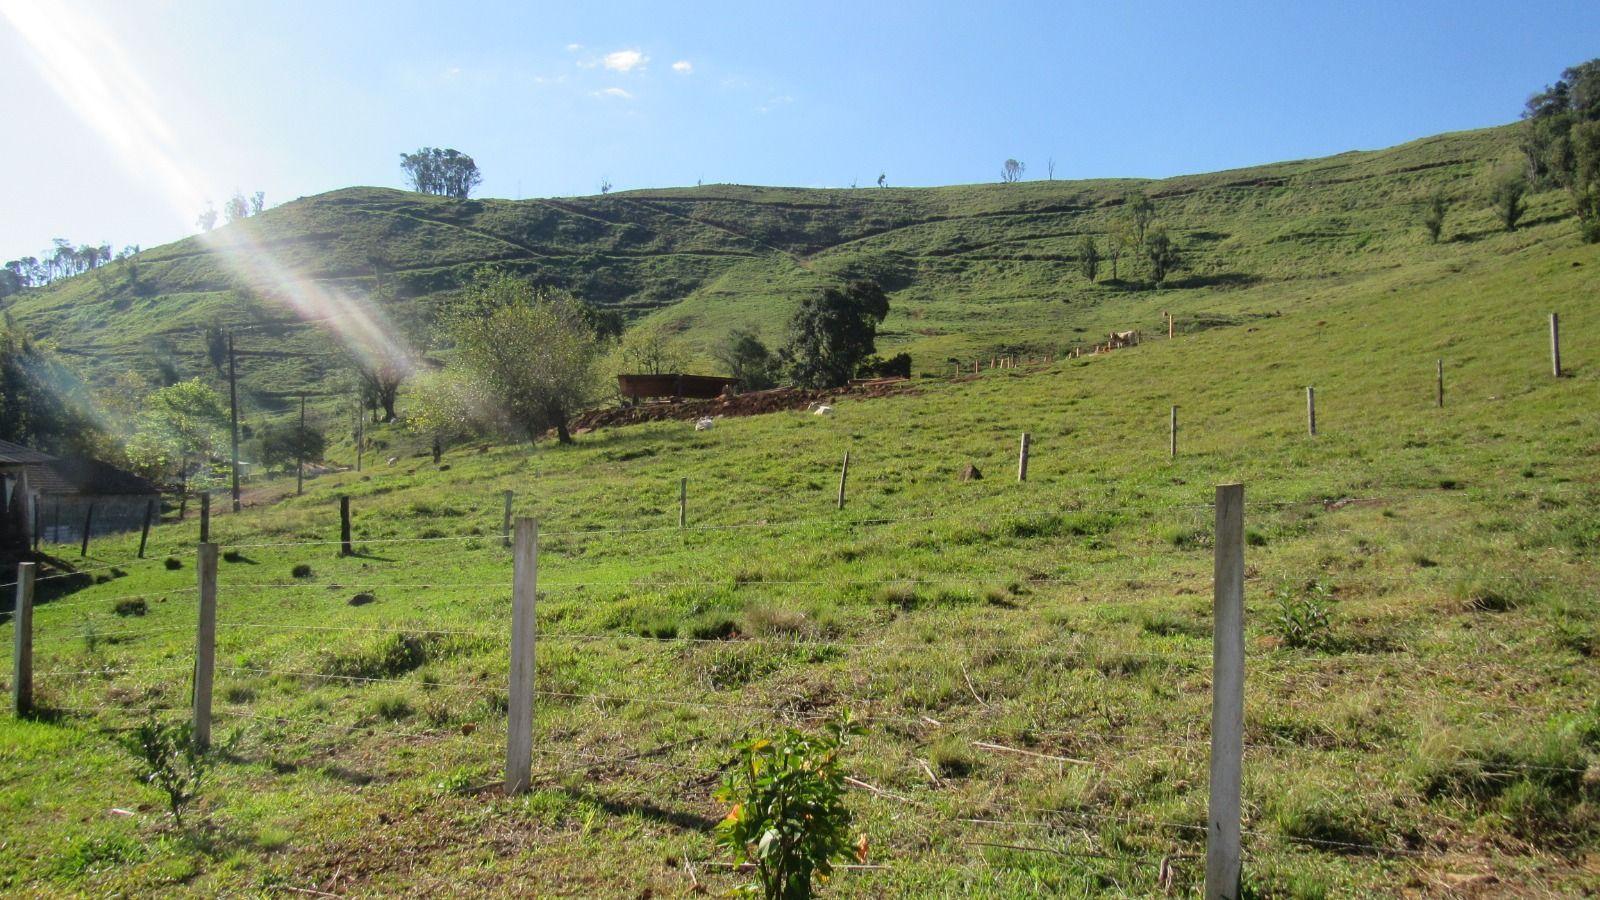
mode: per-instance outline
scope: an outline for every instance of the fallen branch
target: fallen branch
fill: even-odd
[[[1094,765],[1093,761],[1059,756],[1019,749],[986,742],[973,741],[972,746],[981,749],[1011,753],[1049,760],[1090,766]]]

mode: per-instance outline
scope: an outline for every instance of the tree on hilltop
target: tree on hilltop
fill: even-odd
[[[1584,241],[1600,243],[1600,58],[1564,70],[1555,84],[1529,98],[1524,109],[1520,141],[1526,160],[1526,173],[1530,188],[1559,187],[1569,192]],[[1495,195],[1497,212],[1501,210],[1501,187],[1497,185]]]
[[[1008,184],[1020,181],[1026,168],[1025,164],[1015,159],[1007,159],[1002,166],[1001,175],[1001,182]]]
[[[424,147],[414,152],[401,154],[401,167],[413,189],[421,193],[466,200],[481,182],[482,176],[472,157],[453,149]]]

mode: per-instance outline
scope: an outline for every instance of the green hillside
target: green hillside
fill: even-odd
[[[1213,283],[1150,294],[1083,285],[1062,256],[1074,228],[1102,221],[1122,185],[1044,184],[856,194],[710,189],[572,201],[586,210],[673,210],[718,221],[609,245],[615,264],[703,266],[708,281],[663,314],[719,326],[748,313],[770,323],[803,280],[853,265],[897,267],[897,337],[928,360],[1001,343],[1061,346],[1077,327],[1153,323],[1162,307],[1215,326],[1106,355],[961,380],[925,379],[906,396],[840,402],[833,417],[786,413],[721,421],[707,432],[676,422],[596,432],[560,448],[469,447],[313,478],[303,498],[269,483],[242,514],[221,514],[217,726],[229,749],[184,827],[174,826],[116,741],[147,713],[182,718],[194,654],[194,520],[157,527],[152,560],[132,563],[135,538],[96,543],[88,577],[45,582],[37,617],[40,716],[0,722],[0,890],[19,894],[689,896],[738,884],[707,830],[728,809],[710,796],[737,736],[853,711],[869,728],[842,757],[872,868],[839,873],[825,895],[845,897],[1199,896],[1206,818],[1213,484],[1247,484],[1245,887],[1251,897],[1577,895],[1600,890],[1600,671],[1600,486],[1593,460],[1600,445],[1600,248],[1578,243],[1551,196],[1537,198],[1531,227],[1504,235],[1464,201],[1441,246],[1426,245],[1406,205],[1441,184],[1462,196],[1506,142],[1497,131],[1438,138],[1402,149],[1152,185],[1196,252],[1189,277]],[[534,792],[505,798],[493,786],[503,766],[511,562],[499,539],[502,490],[542,525]],[[294,253],[359,266],[337,223],[438,233],[415,213],[568,222],[540,203],[452,205],[389,192],[355,191],[291,205],[249,227],[328,217]],[[198,240],[151,252],[150,278],[192,274],[162,328],[200,321],[220,299]],[[65,286],[19,303],[33,322],[112,314]],[[361,555],[336,556],[337,496],[352,495]],[[1550,377],[1545,322],[1562,311],[1568,378]],[[1317,385],[1321,434],[1305,435],[1303,389]],[[833,509],[839,458],[852,452],[847,508]],[[1034,439],[1029,481],[1013,477],[1020,431]],[[1169,406],[1180,406],[1180,456],[1166,457]],[[678,478],[689,478],[689,530],[676,529]],[[845,221],[843,203],[870,207],[875,227]],[[1446,406],[1434,407],[1434,364],[1445,360]],[[431,254],[434,278],[467,263]],[[639,245],[703,251],[629,255]],[[100,330],[132,356],[135,338]],[[968,461],[986,477],[957,480]]]
[[[947,359],[986,356],[1001,350],[1058,352],[1112,328],[1158,330],[1168,309],[1190,330],[1318,305],[1381,277],[1428,283],[1529,245],[1573,242],[1563,194],[1534,195],[1523,231],[1501,235],[1488,207],[1485,180],[1496,165],[1518,155],[1509,127],[1437,136],[1386,150],[1162,180],[1039,181],[918,189],[810,190],[719,185],[562,199],[460,201],[377,188],[353,188],[308,198],[15,298],[9,309],[25,326],[54,341],[98,381],[129,365],[152,376],[159,357],[190,373],[206,373],[201,328],[216,319],[238,327],[249,408],[273,412],[290,395],[331,391],[343,357],[329,331],[371,299],[426,352],[429,319],[475,269],[487,263],[502,265],[636,317],[657,317],[683,327],[686,340],[705,350],[732,326],[753,326],[775,341],[796,299],[840,277],[873,276],[891,290],[892,310],[881,349],[911,352],[918,371],[945,371]],[[1130,190],[1145,190],[1182,249],[1183,267],[1159,290],[1150,288],[1144,263],[1123,262],[1092,285],[1077,270],[1078,243],[1084,233],[1102,237]],[[1429,245],[1420,224],[1420,203],[1438,191],[1453,202],[1442,244]]]

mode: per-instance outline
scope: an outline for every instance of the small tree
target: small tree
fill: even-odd
[[[881,172],[877,179],[877,185],[881,188],[886,188],[887,184],[886,173]]]
[[[535,442],[546,430],[554,428],[561,443],[572,443],[568,420],[595,396],[595,365],[601,350],[582,303],[562,292],[537,292],[530,283],[502,273],[481,275],[467,291],[447,328],[457,351],[451,366],[481,402],[470,413],[503,430]]]
[[[265,196],[263,191],[256,191],[252,196],[250,200],[250,216],[258,215],[262,213],[264,209],[264,198]]]
[[[619,359],[626,372],[633,374],[683,373],[689,368],[691,360],[690,355],[677,338],[674,330],[665,324],[659,322],[643,326],[625,334],[618,349]]]
[[[1129,217],[1136,234],[1136,246],[1145,247],[1148,229],[1155,217],[1155,209],[1153,201],[1141,191],[1129,195],[1126,201]]]
[[[1179,253],[1177,247],[1164,226],[1157,224],[1149,230],[1144,245],[1145,254],[1151,266],[1152,277],[1156,284],[1161,284],[1169,273],[1179,264]]]
[[[1082,273],[1091,283],[1095,281],[1098,271],[1100,259],[1097,245],[1092,235],[1084,235],[1079,241],[1079,266]]]
[[[1508,232],[1515,230],[1518,222],[1526,211],[1525,196],[1527,189],[1527,178],[1520,170],[1506,170],[1497,177],[1491,188],[1491,200],[1495,213]]]
[[[743,328],[735,328],[712,350],[714,358],[726,368],[730,377],[737,379],[744,390],[761,390],[776,386],[779,374],[779,361],[753,331]]]
[[[145,398],[137,429],[129,440],[125,451],[130,463],[149,477],[160,477],[176,465],[181,486],[187,491],[191,471],[198,462],[202,470],[224,438],[229,419],[227,408],[218,394],[197,377],[156,390]]]
[[[845,782],[837,760],[845,736],[858,731],[847,724],[837,724],[822,735],[807,735],[789,728],[771,738],[747,739],[736,746],[733,766],[716,792],[716,799],[734,806],[716,828],[717,840],[730,850],[736,863],[753,862],[760,880],[750,888],[769,900],[802,900],[813,896],[814,881],[828,879],[837,860],[866,859],[866,836],[853,843],[849,835],[853,817],[844,802]]]
[[[844,386],[853,377],[860,363],[875,352],[876,327],[886,318],[889,308],[887,297],[874,281],[856,281],[843,290],[828,288],[818,295],[803,299],[790,324],[790,339],[779,355],[792,381],[803,387],[820,388]]]
[[[218,213],[214,207],[209,205],[197,218],[196,225],[203,232],[209,232],[215,228],[218,217]]]
[[[186,721],[169,723],[152,718],[137,726],[126,738],[125,745],[142,766],[138,781],[154,786],[166,794],[172,817],[181,825],[183,811],[200,793],[210,766],[209,754],[194,741],[192,724]]]
[[[1432,243],[1437,243],[1441,235],[1448,207],[1448,202],[1440,191],[1431,197],[1424,210],[1423,223]]]
[[[231,223],[248,217],[250,213],[248,201],[237,189],[232,196],[225,203],[223,209],[223,215],[226,222]]]
[[[326,449],[326,437],[322,432],[309,426],[301,426],[297,423],[292,425],[282,425],[268,424],[257,431],[256,441],[259,460],[264,465],[271,468],[291,466],[302,459],[309,462],[321,461]]]
[[[214,319],[205,326],[203,334],[205,345],[207,360],[217,372],[221,373],[227,362],[228,354],[228,338],[227,331],[220,319]]]
[[[1025,164],[1015,159],[1007,159],[1002,166],[1001,175],[1001,182],[1008,184],[1020,181],[1025,171]]]

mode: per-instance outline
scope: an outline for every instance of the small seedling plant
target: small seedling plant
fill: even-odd
[[[1320,581],[1312,581],[1303,585],[1287,582],[1279,584],[1273,592],[1276,608],[1271,618],[1272,625],[1285,645],[1293,648],[1318,650],[1331,648],[1333,644],[1333,632],[1330,614],[1332,592],[1328,585]]]
[[[816,883],[828,880],[836,860],[865,859],[866,838],[853,843],[849,832],[853,817],[844,804],[845,782],[837,760],[846,737],[861,732],[847,721],[833,724],[823,734],[807,734],[788,728],[774,736],[748,739],[735,746],[735,762],[716,793],[717,799],[734,805],[716,829],[717,841],[731,850],[735,863],[753,863],[760,881],[744,886],[741,892],[774,900],[801,900],[812,897]]]
[[[152,718],[137,726],[125,740],[126,746],[141,765],[139,780],[160,790],[166,795],[170,811],[175,821],[181,825],[184,809],[198,797],[209,770],[210,762],[207,752],[194,742],[192,724],[188,722],[165,722]]]

